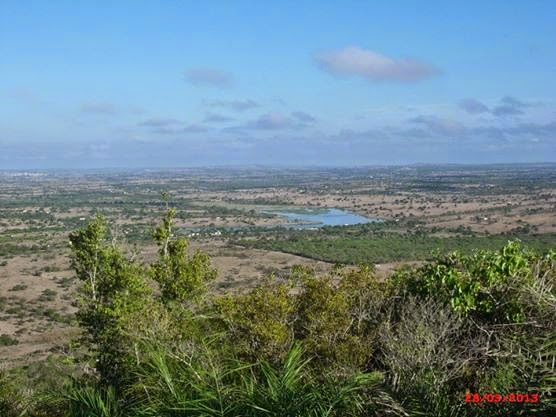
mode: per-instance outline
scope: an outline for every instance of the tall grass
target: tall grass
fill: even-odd
[[[219,357],[204,346],[193,351],[172,352],[161,350],[151,350],[146,362],[139,370],[139,382],[133,388],[133,396],[142,396],[142,402],[133,410],[134,415],[167,417],[188,416],[226,417],[244,416],[248,417],[269,416],[281,417],[286,416],[360,416],[375,406],[373,394],[384,403],[386,396],[379,388],[382,378],[380,373],[359,374],[344,380],[334,380],[326,376],[316,377],[308,365],[311,359],[305,357],[301,346],[297,344],[292,347],[282,364],[274,365],[266,361],[250,364]]]
[[[93,385],[73,384],[62,391],[55,400],[59,403],[60,408],[65,409],[64,414],[65,417],[119,417],[124,415],[121,405],[117,398],[115,390],[111,387],[103,388]]]

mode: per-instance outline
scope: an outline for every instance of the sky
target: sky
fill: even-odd
[[[418,1],[169,1],[22,1],[0,0],[0,169],[227,166],[248,165],[291,166],[351,166],[426,163],[481,163],[556,162],[556,0]]]

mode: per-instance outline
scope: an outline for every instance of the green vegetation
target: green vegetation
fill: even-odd
[[[210,267],[210,258],[199,250],[190,259],[187,254],[188,244],[187,240],[183,238],[172,239],[172,226],[176,213],[175,209],[168,209],[167,213],[153,233],[153,238],[159,247],[159,260],[150,266],[150,274],[152,279],[160,285],[162,299],[167,302],[185,302],[199,297],[205,290],[204,284],[216,277],[216,271]]]
[[[24,284],[16,284],[16,285],[12,287],[9,291],[14,291],[14,292],[18,291],[22,291],[28,288],[28,286]]]
[[[18,341],[8,335],[4,334],[3,334],[1,335],[0,336],[0,346],[8,346],[17,345],[18,343]]]
[[[441,255],[419,267],[401,269],[385,282],[378,281],[371,266],[336,267],[324,277],[305,267],[294,267],[288,277],[272,277],[249,291],[215,297],[208,289],[215,274],[205,253],[188,254],[187,240],[172,235],[176,212],[170,208],[152,235],[159,248],[157,259],[146,265],[112,241],[105,219],[100,216],[70,235],[72,267],[80,283],[77,318],[82,334],[65,356],[59,356],[55,379],[49,366],[33,376],[18,369],[0,376],[0,416],[92,417],[259,416],[291,417],[318,416],[378,416],[485,417],[493,415],[549,417],[556,412],[555,398],[556,322],[556,251],[540,252],[513,240],[498,249]],[[532,403],[467,404],[464,400],[468,393],[538,393],[540,401]],[[0,343],[11,344],[13,340],[3,335]],[[41,294],[48,299],[55,295],[53,291]]]
[[[329,262],[355,265],[363,263],[373,264],[378,263],[432,259],[433,252],[440,251],[444,254],[454,251],[469,253],[476,249],[493,250],[500,247],[510,239],[518,239],[541,251],[545,251],[552,247],[556,247],[556,234],[547,233],[540,235],[483,235],[437,236],[427,232],[401,233],[394,230],[386,231],[374,231],[368,226],[353,226],[349,228],[328,228],[322,231],[302,232],[290,232],[288,237],[272,234],[263,235],[255,239],[237,241],[243,246],[284,252]]]
[[[54,301],[56,297],[57,293],[56,291],[50,289],[46,289],[42,291],[42,292],[38,299],[40,300],[38,301]]]

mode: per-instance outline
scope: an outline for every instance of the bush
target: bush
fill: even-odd
[[[40,302],[41,301],[54,301],[56,297],[57,293],[56,291],[49,289],[44,289],[39,297]]]
[[[283,284],[259,286],[246,294],[224,296],[216,300],[214,306],[224,325],[227,336],[241,357],[247,360],[255,360],[260,357],[273,361],[277,361],[285,356],[293,340],[292,324],[294,307],[294,300],[290,293],[292,286],[284,283]]]
[[[221,297],[215,304],[230,343],[243,357],[253,360],[260,356],[274,363],[282,359],[294,341],[301,341],[308,354],[313,357],[312,366],[325,368],[347,373],[362,369],[372,355],[373,326],[377,320],[384,297],[384,292],[370,268],[348,269],[336,268],[329,276],[318,277],[309,268],[295,267],[286,283],[266,283],[255,288],[246,294]]]
[[[28,286],[24,284],[16,284],[16,285],[12,287],[9,291],[22,291],[28,288]]]
[[[19,342],[17,340],[6,334],[2,334],[1,336],[0,334],[0,346],[10,346],[17,345]]]
[[[457,313],[489,323],[504,323],[523,322],[541,315],[554,316],[556,277],[554,273],[556,266],[556,252],[551,251],[544,257],[523,248],[518,242],[510,242],[498,252],[478,251],[469,256],[454,252],[416,269],[406,269],[395,274],[392,280],[392,288],[397,295],[412,294],[426,298],[430,297],[446,303]],[[536,298],[536,302],[532,302],[532,298]]]
[[[467,331],[465,322],[448,308],[436,301],[410,298],[395,304],[397,318],[384,322],[381,331],[380,342],[381,354],[379,359],[381,366],[387,373],[389,386],[407,409],[413,412],[421,412],[431,416],[444,416],[453,415],[457,411],[453,408],[469,407],[462,401],[467,388],[465,376],[470,362],[474,360],[474,351],[464,343]]]

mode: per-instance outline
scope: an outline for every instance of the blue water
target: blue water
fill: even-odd
[[[381,220],[368,218],[343,210],[331,208],[332,209],[301,209],[292,211],[282,210],[265,210],[264,212],[271,214],[275,214],[286,218],[287,220],[299,223],[285,225],[283,226],[299,229],[321,228],[327,226],[343,226],[376,222]]]

